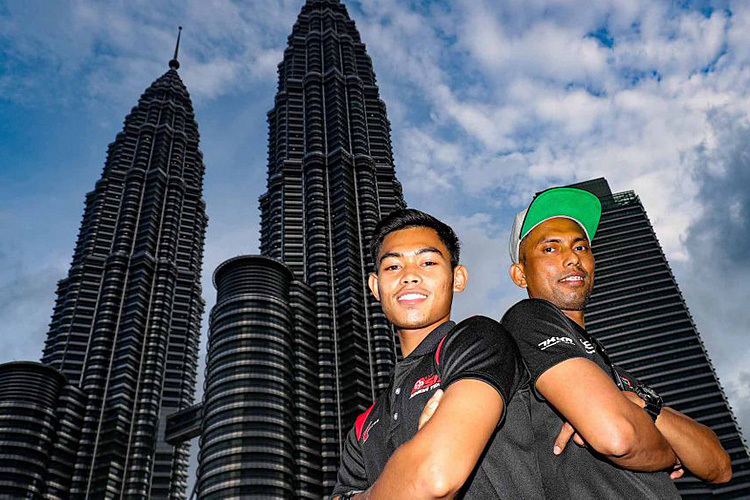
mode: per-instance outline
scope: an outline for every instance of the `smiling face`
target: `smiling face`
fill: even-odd
[[[377,257],[377,274],[370,274],[369,286],[376,299],[380,301],[385,315],[398,330],[402,341],[402,348],[405,356],[428,334],[438,325],[449,320],[454,292],[461,292],[465,287],[467,276],[465,268],[459,265],[452,269],[449,251],[434,229],[422,227],[413,227],[392,232],[385,237]]]
[[[594,280],[594,258],[586,235],[580,226],[570,219],[558,217],[546,221],[538,225],[522,240],[520,252],[521,262],[511,266],[511,277],[516,285],[526,288],[530,297],[548,300],[557,306],[569,317],[583,326],[583,309],[592,291]]]

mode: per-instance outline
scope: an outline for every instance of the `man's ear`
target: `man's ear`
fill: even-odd
[[[510,267],[509,272],[511,278],[514,283],[518,286],[522,288],[527,288],[527,283],[524,269],[523,264],[519,263],[515,263]]]
[[[454,268],[453,273],[454,280],[453,287],[453,292],[458,293],[462,292],[466,287],[468,280],[468,271],[464,265],[458,265]]]
[[[368,279],[368,285],[372,293],[377,301],[380,301],[378,286],[378,278],[376,273],[370,273]]]

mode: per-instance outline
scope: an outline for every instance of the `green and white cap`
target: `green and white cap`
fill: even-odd
[[[590,242],[593,238],[598,226],[601,215],[601,203],[597,196],[583,189],[564,187],[555,187],[538,193],[527,208],[516,215],[510,236],[509,249],[512,262],[518,264],[520,243],[536,226],[550,219],[559,217],[568,218],[579,224],[584,231]]]

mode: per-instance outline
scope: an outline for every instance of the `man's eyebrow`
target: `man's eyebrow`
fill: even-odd
[[[435,247],[425,247],[416,251],[415,254],[417,255],[425,253],[437,253],[441,255],[442,257],[443,253],[440,249],[439,249]]]
[[[563,239],[556,237],[541,237],[535,244],[538,245],[545,243],[562,243]],[[573,243],[582,242],[580,241],[588,242],[589,240],[584,236],[578,236],[573,239]]]
[[[394,252],[387,252],[382,255],[378,261],[378,265],[380,265],[384,259],[388,258],[398,258],[403,256],[403,254],[402,253]]]
[[[543,243],[561,243],[563,239],[556,237],[546,237],[542,236],[535,244],[535,246],[536,246]]]
[[[424,247],[412,252],[416,255],[427,253],[436,253],[443,256],[443,252],[436,247]],[[379,265],[387,258],[397,258],[405,256],[403,253],[395,252],[386,252],[379,258],[378,265]]]

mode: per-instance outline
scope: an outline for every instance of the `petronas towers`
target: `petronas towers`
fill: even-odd
[[[308,0],[301,10],[279,68],[278,92],[269,115],[268,189],[261,199],[261,256],[245,256],[222,264],[213,277],[219,296],[211,317],[204,401],[193,407],[201,320],[204,310],[200,280],[207,218],[202,193],[204,167],[191,99],[178,73],[177,49],[167,71],[144,92],[109,148],[102,175],[86,198],[83,218],[69,273],[61,280],[41,364],[25,362],[0,365],[0,440],[9,445],[0,448],[0,490],[18,496],[33,498],[186,498],[189,438],[201,434],[197,491],[199,498],[260,496],[320,498],[333,485],[344,435],[358,413],[365,409],[385,385],[397,355],[391,328],[367,288],[366,279],[372,265],[368,249],[370,232],[381,217],[404,204],[400,185],[395,177],[389,124],[369,57],[346,8],[337,0]]]
[[[395,176],[388,118],[375,81],[371,60],[346,9],[338,0],[307,0],[295,24],[278,70],[278,88],[273,109],[268,113],[269,135],[267,191],[261,198],[261,256],[240,256],[223,263],[214,275],[218,303],[211,313],[205,392],[201,411],[188,410],[174,419],[186,429],[201,429],[197,493],[200,498],[250,497],[256,495],[268,498],[319,498],[333,487],[345,434],[358,414],[367,408],[385,386],[397,356],[394,334],[377,303],[367,289],[367,277],[373,266],[368,248],[371,231],[382,216],[404,205],[401,187]],[[176,431],[169,436],[175,443],[194,434]],[[202,414],[201,426],[184,423]]]
[[[274,109],[269,112],[269,151],[267,192],[261,197],[261,253],[285,263],[296,277],[314,289],[317,317],[321,436],[325,484],[333,484],[343,437],[358,413],[367,408],[386,384],[396,356],[392,330],[367,287],[367,276],[372,269],[368,239],[379,218],[404,205],[401,188],[395,176],[389,126],[384,103],[380,100],[372,64],[354,24],[343,5],[336,0],[307,2],[294,26],[279,71],[279,80]]]
[[[169,70],[148,88],[125,119],[123,128],[109,147],[102,175],[86,198],[82,223],[68,276],[58,283],[57,298],[40,366],[28,363],[4,365],[3,393],[29,416],[32,443],[13,426],[0,427],[0,438],[9,446],[0,446],[0,461],[21,456],[21,466],[0,469],[0,491],[19,498],[180,498],[186,495],[189,445],[171,446],[163,440],[166,416],[192,404],[194,398],[199,341],[204,302],[201,296],[202,257],[207,218],[202,196],[204,168],[197,125],[190,97],[178,73],[177,49],[169,64]],[[44,384],[30,383],[39,378]]]
[[[268,119],[267,191],[260,197],[260,255],[241,255],[223,262],[212,275],[218,299],[210,314],[203,401],[194,402],[201,323],[204,311],[201,286],[203,251],[207,222],[203,191],[204,166],[191,98],[178,73],[177,49],[167,72],[146,89],[108,149],[104,170],[87,198],[69,274],[61,280],[41,363],[15,362],[0,365],[0,495],[15,498],[185,498],[193,493],[199,498],[322,498],[334,486],[343,441],[356,416],[368,407],[386,385],[399,352],[392,329],[367,287],[367,275],[374,267],[368,250],[372,231],[379,219],[405,204],[395,173],[388,118],[364,43],[341,0],[305,0],[278,68],[278,88]],[[188,487],[189,440],[200,435],[197,478],[191,491]],[[725,430],[726,438],[746,466],[739,432]],[[613,219],[614,234],[631,223]],[[697,494],[711,493],[700,488],[684,481]],[[620,330],[611,335],[618,349]]]

